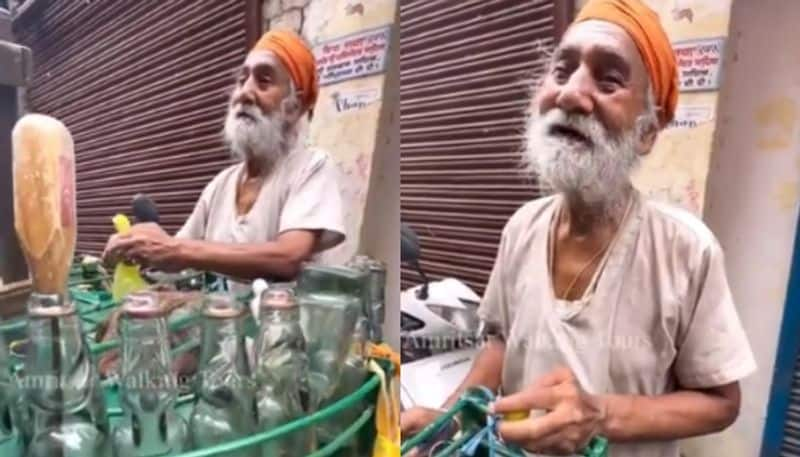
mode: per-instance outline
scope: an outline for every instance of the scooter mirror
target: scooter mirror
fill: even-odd
[[[410,227],[405,224],[401,223],[401,262],[406,263],[413,263],[419,260],[420,254],[420,247],[419,240],[415,232]]]
[[[420,245],[419,240],[416,234],[410,227],[405,224],[401,223],[401,262],[411,266],[417,271],[422,279],[422,287],[418,290],[416,295],[420,299],[424,300],[428,298],[428,278],[422,269],[419,261],[420,255]]]

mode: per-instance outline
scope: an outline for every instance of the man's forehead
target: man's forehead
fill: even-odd
[[[606,21],[596,20],[588,20],[571,25],[562,38],[557,51],[568,49],[585,53],[595,50],[601,50],[607,53],[613,53],[619,55],[633,66],[637,66],[644,70],[644,64],[633,40],[622,27]]]
[[[249,52],[242,66],[251,69],[258,67],[266,67],[286,75],[286,70],[282,63],[276,54],[268,50],[256,50]]]

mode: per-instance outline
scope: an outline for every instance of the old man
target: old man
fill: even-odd
[[[195,269],[215,272],[242,280],[257,278],[293,279],[303,263],[322,251],[335,246],[344,240],[342,206],[335,164],[324,152],[306,147],[299,128],[313,109],[318,94],[318,81],[314,56],[305,42],[293,32],[279,30],[266,33],[248,54],[238,73],[225,122],[224,136],[236,163],[220,172],[205,188],[188,220],[173,238],[155,224],[136,224],[128,235],[111,237],[106,249],[107,255],[166,270]]]
[[[740,405],[739,380],[753,372],[756,366],[728,287],[721,248],[712,233],[699,219],[680,209],[649,201],[633,188],[630,177],[638,161],[652,150],[659,132],[673,118],[678,93],[675,57],[657,15],[639,0],[590,0],[564,35],[532,101],[527,136],[527,160],[557,194],[527,203],[508,221],[479,314],[485,323],[486,343],[463,384],[444,406],[450,406],[467,387],[481,384],[500,391],[504,396],[493,405],[499,415],[521,411],[526,419],[501,421],[498,431],[503,438],[537,455],[576,455],[595,435],[609,438],[613,457],[679,457],[678,439],[721,431],[736,419]],[[413,435],[441,412],[417,407],[402,414],[403,433]]]

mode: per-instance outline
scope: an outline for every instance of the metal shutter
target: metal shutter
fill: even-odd
[[[492,267],[503,226],[518,207],[541,194],[535,180],[525,177],[520,165],[521,137],[532,75],[543,71],[547,62],[546,51],[551,49],[572,12],[572,1],[546,0],[401,0],[400,66],[401,120],[401,219],[417,231],[422,245],[422,267],[433,279],[450,275],[466,282],[477,292],[482,293]],[[405,288],[418,281],[416,273],[404,269],[401,284]]]
[[[780,457],[800,457],[800,355],[796,360],[794,366],[789,394],[788,406],[786,413],[782,439]]]
[[[252,36],[251,2],[232,0],[93,2],[35,0],[45,4],[31,17],[22,17],[14,23],[18,41],[32,48],[34,59],[34,77],[28,93],[29,111],[46,113],[61,119],[71,131],[75,142],[77,165],[78,252],[100,252],[112,230],[110,218],[117,212],[130,213],[130,200],[136,192],[145,192],[155,200],[162,215],[162,224],[168,232],[176,231],[190,213],[202,189],[218,171],[230,163],[221,139],[228,91],[233,81],[233,71],[243,60]]]

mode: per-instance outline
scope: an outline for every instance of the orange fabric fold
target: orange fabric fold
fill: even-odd
[[[252,49],[252,51],[261,50],[271,51],[277,56],[288,71],[297,89],[302,91],[302,101],[306,109],[313,109],[318,95],[318,84],[316,64],[315,58],[311,50],[302,38],[294,32],[289,30],[271,30],[262,36]]]

